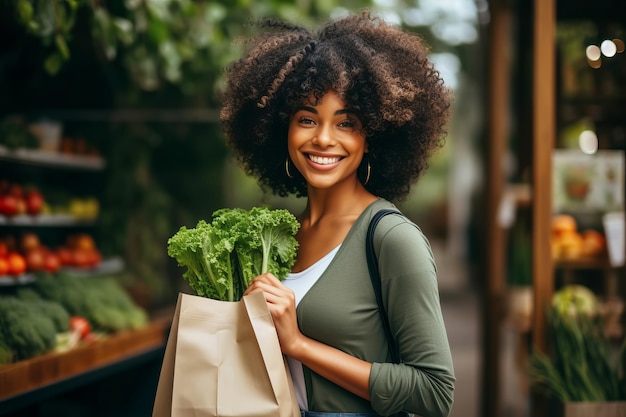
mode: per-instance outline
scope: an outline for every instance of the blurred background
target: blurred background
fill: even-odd
[[[299,212],[304,200],[267,195],[231,161],[220,130],[218,118],[224,67],[242,53],[236,38],[247,33],[250,19],[271,16],[312,25],[332,17],[369,8],[390,22],[421,34],[432,48],[432,61],[456,96],[445,147],[432,157],[429,169],[400,208],[422,228],[431,241],[439,269],[440,291],[458,379],[453,417],[552,415],[552,403],[534,392],[528,365],[533,349],[548,350],[550,329],[545,314],[555,292],[574,283],[589,289],[602,306],[612,347],[622,341],[624,257],[624,150],[626,146],[626,105],[625,6],[618,1],[494,0],[230,0],[2,0],[0,8],[0,337],[0,415],[41,416],[150,416],[168,325],[179,292],[188,290],[175,262],[167,254],[167,240],[183,225],[191,227],[218,208],[269,205]],[[88,318],[94,340],[64,340],[38,346],[20,350],[11,347],[15,335],[6,298],[28,298],[30,288],[66,300],[56,289],[74,287],[76,279],[115,282],[110,297],[145,312],[145,317],[113,321],[74,301],[68,309]],[[63,332],[77,335],[75,325]]]

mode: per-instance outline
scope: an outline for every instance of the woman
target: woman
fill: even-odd
[[[399,415],[448,416],[452,404],[455,379],[448,342],[440,307],[435,263],[427,240],[416,225],[403,216],[385,216],[376,228],[374,244],[379,263],[384,305],[403,362],[392,363],[367,267],[365,251],[366,230],[372,216],[380,209],[395,207],[391,201],[401,201],[427,166],[428,156],[443,143],[444,126],[449,114],[450,96],[439,75],[427,58],[428,50],[419,37],[400,30],[366,13],[333,20],[315,32],[281,21],[265,21],[263,33],[249,40],[248,54],[227,69],[228,80],[221,116],[228,143],[247,173],[258,178],[261,185],[282,196],[290,194],[307,198],[306,208],[300,216],[299,253],[291,275],[282,282],[269,273],[255,278],[245,294],[263,290],[276,327],[282,351],[287,356],[303,417],[353,412],[355,416]]]

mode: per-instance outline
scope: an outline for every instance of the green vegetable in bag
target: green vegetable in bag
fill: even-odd
[[[263,273],[270,272],[280,279],[284,279],[290,271],[295,262],[298,245],[295,236],[300,226],[296,218],[288,210],[263,207],[255,207],[249,210],[224,208],[214,212],[212,223],[200,219],[195,228],[181,227],[178,232],[168,240],[168,255],[177,260],[179,266],[188,268],[183,275],[197,295],[224,301],[238,301],[253,278]]]

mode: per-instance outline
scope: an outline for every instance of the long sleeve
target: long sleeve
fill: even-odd
[[[370,390],[373,410],[382,415],[388,415],[402,410],[412,412],[425,417],[448,416],[453,402],[454,378],[452,359],[440,305],[435,263],[427,239],[415,225],[397,216],[388,216],[381,221],[381,233],[375,234],[375,248],[377,248],[384,301],[393,333],[400,350],[403,364],[374,363],[370,378]]]

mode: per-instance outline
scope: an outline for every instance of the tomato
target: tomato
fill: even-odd
[[[9,216],[13,216],[18,214],[20,209],[19,204],[20,200],[16,197],[7,193],[6,195],[0,196],[0,213]]]
[[[28,232],[23,234],[20,240],[20,245],[22,252],[26,253],[40,248],[41,245],[40,240],[37,234],[30,232]]]
[[[4,242],[0,241],[0,258],[5,257],[6,257],[9,251],[8,250],[8,246],[6,242]]]
[[[59,258],[61,265],[65,266],[69,266],[74,264],[72,251],[68,248],[63,246],[61,247],[57,248],[56,253]]]
[[[9,273],[9,264],[7,260],[8,259],[2,258],[0,256],[0,276],[8,275]]]
[[[70,331],[77,333],[81,337],[79,338],[83,339],[88,336],[91,332],[91,328],[90,324],[86,318],[79,316],[71,316],[70,319]]]
[[[90,266],[91,259],[89,253],[89,251],[78,249],[76,249],[72,251],[73,257],[73,265],[79,267],[86,267]]]
[[[88,251],[92,250],[96,248],[95,242],[91,236],[87,234],[80,234],[75,236],[74,237],[73,244],[75,249],[83,250]]]
[[[38,248],[28,251],[25,257],[28,270],[35,272],[40,271],[44,268],[44,263],[45,259],[44,255],[44,251]]]
[[[41,213],[44,205],[44,200],[40,192],[36,190],[28,190],[25,200],[26,210],[29,214],[34,215]]]
[[[44,255],[43,267],[46,271],[50,273],[54,273],[58,271],[60,269],[61,265],[59,257],[54,253],[50,252],[49,252]]]
[[[85,255],[85,266],[94,267],[98,266],[101,262],[101,255],[98,250],[94,249],[93,250],[89,250],[83,251]]]
[[[27,267],[25,258],[17,252],[12,252],[8,254],[6,259],[8,263],[9,267],[8,274],[17,276],[23,274],[26,270]]]

